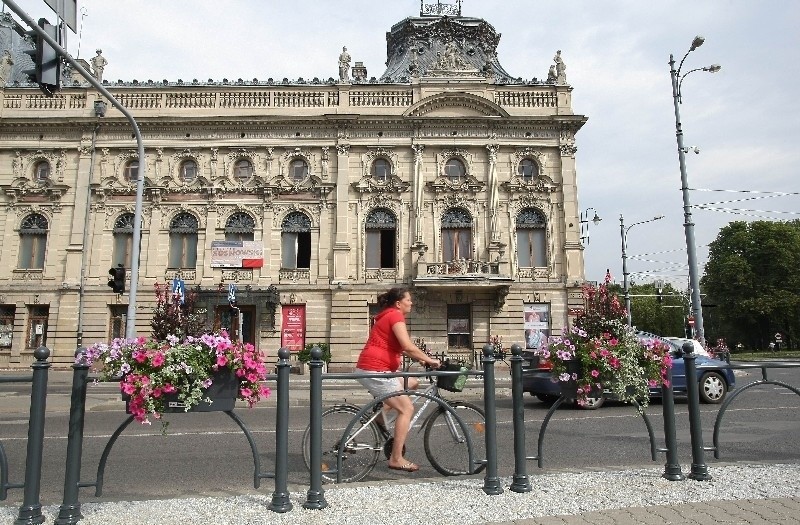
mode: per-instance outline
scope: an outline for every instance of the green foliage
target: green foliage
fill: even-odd
[[[306,344],[304,348],[299,352],[297,357],[298,361],[306,363],[311,360],[311,350],[314,346],[318,346],[322,351],[322,360],[327,363],[330,363],[332,357],[331,354],[328,343],[320,342],[310,343]]]
[[[180,305],[179,297],[170,293],[169,286],[156,283],[155,290],[157,301],[151,322],[152,339],[163,342],[170,335],[182,340],[188,336],[198,337],[210,331],[205,317],[196,311],[195,304],[197,298],[196,294],[191,293],[185,298],[184,305]]]
[[[739,221],[733,222],[721,229],[717,237],[710,245],[709,258],[700,286],[707,297],[705,301],[721,305],[714,314],[719,337],[724,337],[731,345],[740,342],[751,348],[765,348],[776,332],[782,332],[786,342],[794,346],[795,337],[800,333],[800,233],[800,221],[788,222],[757,221],[748,223]]]
[[[632,318],[632,324],[639,330],[665,336],[684,337],[684,318],[688,311],[688,300],[686,295],[673,287],[670,283],[664,283],[662,290],[662,300],[659,304],[656,294],[657,289],[655,283],[644,283],[630,287]]]

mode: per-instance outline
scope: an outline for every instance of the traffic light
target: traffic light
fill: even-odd
[[[125,277],[126,271],[124,267],[119,263],[116,268],[110,268],[108,272],[112,277],[112,278],[108,280],[108,286],[111,287],[114,292],[118,294],[121,294],[125,292]]]
[[[663,292],[661,288],[657,288],[656,293],[657,302],[660,304],[663,303],[663,298],[664,300],[663,293]]]
[[[39,85],[44,94],[51,97],[60,89],[61,65],[61,58],[54,48],[37,33],[32,30],[27,32],[32,38],[34,42],[34,49],[24,51],[31,56],[35,68],[22,72],[29,76],[31,81]],[[58,42],[58,28],[42,17],[37,24],[54,40]]]

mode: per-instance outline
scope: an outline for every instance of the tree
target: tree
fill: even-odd
[[[658,301],[656,283],[644,283],[639,285],[632,286],[630,290],[631,298],[632,323],[637,329],[666,337],[670,336],[683,337],[685,333],[684,326],[685,315],[688,311],[688,301],[686,295],[676,289],[669,283],[664,283],[661,289],[662,301]]]
[[[177,337],[182,342],[186,336],[198,337],[209,331],[205,318],[195,310],[196,294],[191,292],[185,299],[183,305],[180,304],[180,298],[178,294],[170,294],[169,286],[155,283],[155,290],[157,301],[151,322],[152,338],[161,341],[165,340],[170,335]]]
[[[793,345],[800,327],[800,222],[796,220],[789,222],[756,221],[748,223],[740,221],[733,222],[721,229],[717,237],[710,245],[709,258],[701,284],[708,301],[721,306],[715,313],[720,332],[718,336],[723,337],[730,343],[740,341],[750,348],[765,348],[777,332],[781,332],[789,345]]]

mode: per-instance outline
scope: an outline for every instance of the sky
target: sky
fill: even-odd
[[[729,221],[795,220],[800,212],[796,166],[800,165],[800,1],[782,0],[462,0],[462,15],[486,19],[501,35],[498,61],[514,77],[545,79],[556,51],[561,49],[569,85],[573,86],[573,111],[589,118],[576,137],[579,208],[591,220],[596,212],[603,221],[588,224],[589,239],[584,251],[587,280],[602,280],[608,268],[616,282],[622,282],[622,241],[620,217],[625,221],[628,278],[635,284],[663,280],[684,291],[688,285],[687,249],[669,62],[670,53],[680,62],[696,35],[705,36],[705,43],[687,56],[681,73],[715,64],[723,66],[719,73],[694,72],[683,81],[680,110],[685,145],[700,149],[686,154],[687,176],[700,272],[708,257],[708,245]],[[337,58],[343,46],[368,68],[368,76],[380,77],[386,66],[386,32],[403,18],[419,15],[420,0],[222,0],[78,0],[78,35],[69,32],[67,50],[89,61],[99,47],[108,61],[104,80],[277,79],[337,77]],[[43,0],[16,0],[34,18],[56,19]],[[637,224],[663,214],[663,219]]]

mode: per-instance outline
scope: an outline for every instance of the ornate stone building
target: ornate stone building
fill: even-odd
[[[5,53],[0,82],[0,360],[0,367],[28,366],[34,348],[43,342],[54,351],[54,362],[65,367],[77,347],[124,334],[128,294],[115,294],[107,284],[110,269],[119,264],[130,268],[137,166],[144,161],[145,174],[136,334],[149,335],[155,284],[169,285],[178,275],[211,324],[239,329],[227,301],[228,286],[234,282],[242,321],[241,337],[273,355],[280,346],[329,341],[335,367],[350,368],[366,337],[378,294],[394,285],[410,286],[416,306],[408,321],[413,336],[424,338],[429,350],[473,356],[495,334],[506,344],[532,342],[537,335],[562,332],[572,308],[581,306],[580,291],[584,276],[575,169],[575,135],[587,119],[574,113],[560,51],[548,79],[524,81],[505,72],[496,53],[500,35],[485,20],[428,11],[395,24],[387,35],[387,68],[380,78],[368,78],[364,63],[351,68],[346,49],[339,60],[339,79],[102,82],[135,117],[143,137],[146,158],[139,160],[130,123],[81,77],[65,72],[66,86],[51,99],[24,80],[26,42],[13,30],[10,18],[0,20],[0,53]]]

